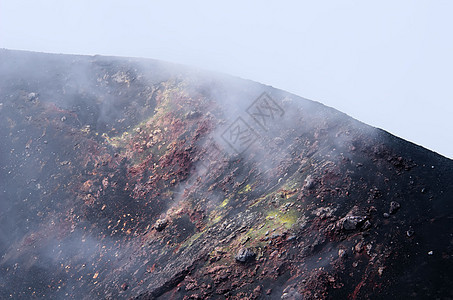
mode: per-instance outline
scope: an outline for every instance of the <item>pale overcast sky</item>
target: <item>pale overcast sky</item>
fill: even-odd
[[[453,0],[408,1],[404,0],[390,1],[192,1],[32,0],[0,0],[0,48],[31,50],[43,52],[147,57],[185,64],[226,73],[261,82],[331,106],[369,124],[384,129],[453,159]]]

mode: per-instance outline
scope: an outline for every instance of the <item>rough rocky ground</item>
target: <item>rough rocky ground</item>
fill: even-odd
[[[43,298],[58,299],[390,299],[453,299],[453,272],[453,161],[380,130],[361,123],[331,108],[258,83],[150,60],[92,56],[54,55],[0,50],[0,299],[23,299]]]

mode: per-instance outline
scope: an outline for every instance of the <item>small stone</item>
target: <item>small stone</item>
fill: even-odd
[[[255,260],[256,254],[252,249],[248,248],[241,248],[235,257],[236,261],[243,263],[246,263]]]
[[[158,219],[160,220],[157,220],[154,226],[155,230],[159,232],[163,230],[164,230],[168,223],[167,220],[163,219]]]
[[[414,230],[410,229],[406,231],[406,235],[409,237],[413,236],[414,232]]]
[[[249,238],[251,237],[247,236],[241,240],[241,244],[244,245],[251,239]]]
[[[291,241],[296,239],[296,236],[292,235],[287,237],[287,241]]]
[[[197,117],[201,116],[201,113],[197,111],[192,111],[188,112],[186,116],[187,116],[188,119],[199,118]]]
[[[260,285],[259,285],[252,291],[256,294],[260,294],[262,289]]]
[[[362,228],[362,230],[366,230],[370,228],[371,228],[372,224],[371,223],[369,220],[366,220],[363,225]]]
[[[347,254],[345,250],[343,249],[339,249],[338,254],[339,257],[342,258],[347,256]]]
[[[357,216],[348,216],[344,218],[342,224],[343,229],[348,230],[354,230],[358,228],[360,224],[361,223],[365,220],[363,217]]]
[[[304,188],[310,190],[314,188],[315,186],[315,182],[310,175],[305,179],[305,183]]]
[[[33,92],[31,94],[30,92],[27,96],[27,100],[31,101],[35,100],[38,96],[38,94]]]
[[[429,251],[428,254],[429,255],[433,255],[435,253],[433,251]]]
[[[388,213],[384,213],[383,216],[385,218],[389,218],[390,215]]]
[[[389,214],[393,214],[397,212],[396,211],[400,208],[400,204],[398,202],[394,201],[393,200],[390,204]]]
[[[362,250],[363,246],[363,242],[361,241],[359,242],[355,245],[354,250],[358,253],[360,253]]]
[[[121,286],[121,288],[124,292],[125,291],[128,289],[128,284],[127,283],[123,283]]]
[[[293,288],[288,289],[290,290],[286,289],[285,289],[281,297],[281,299],[301,300],[304,298]]]
[[[266,289],[266,294],[269,295],[272,293],[272,289],[268,289],[267,291]]]

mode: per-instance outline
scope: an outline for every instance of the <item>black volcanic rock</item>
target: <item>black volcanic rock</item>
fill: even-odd
[[[398,202],[394,201],[393,201],[390,203],[389,214],[393,214],[397,212],[397,211],[401,206]]]
[[[241,248],[235,257],[236,261],[240,262],[241,263],[245,263],[250,262],[254,260],[256,256],[256,254],[252,249],[248,248]]]
[[[154,227],[157,231],[161,231],[164,230],[168,223],[167,220],[163,219],[158,219],[155,224]]]
[[[452,299],[453,273],[453,161],[416,145],[364,124],[321,104],[257,83],[152,60],[95,56],[56,55],[0,50],[0,299],[194,299],[278,299],[282,298],[319,299],[407,299]]]
[[[348,216],[344,218],[342,222],[342,227],[346,230],[354,230],[360,227],[361,224],[364,223],[365,219],[364,217],[356,216]]]

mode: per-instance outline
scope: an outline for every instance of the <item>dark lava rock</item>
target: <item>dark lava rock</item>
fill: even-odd
[[[372,225],[370,221],[368,220],[366,220],[363,225],[361,229],[364,230],[369,230],[367,229],[371,228]]]
[[[237,261],[241,263],[246,263],[255,260],[256,254],[252,249],[248,248],[241,248],[235,257],[236,261]]]
[[[253,291],[254,293],[258,295],[261,294],[262,288],[259,284]]]
[[[315,185],[315,180],[310,176],[309,176],[305,179],[305,183],[304,188],[308,190],[310,190],[314,189],[314,188],[316,184]]]
[[[166,219],[161,219],[157,220],[154,226],[154,227],[158,232],[159,230],[159,232],[164,230],[168,223]]]
[[[346,230],[354,230],[360,227],[360,226],[365,220],[365,218],[360,216],[348,216],[344,218],[342,222],[342,228]]]
[[[398,203],[399,202],[393,201],[390,203],[389,214],[393,214],[397,212],[397,211],[400,207],[400,204]]]
[[[187,118],[192,119],[196,118],[202,115],[201,114],[201,113],[197,111],[191,111],[187,113]]]
[[[345,249],[339,249],[338,254],[339,257],[342,258],[347,257],[347,253]]]
[[[292,241],[296,239],[296,236],[292,235],[290,236],[288,236],[286,240],[288,241]]]
[[[32,101],[36,100],[38,98],[38,94],[33,92],[29,93],[27,96],[27,100]]]

